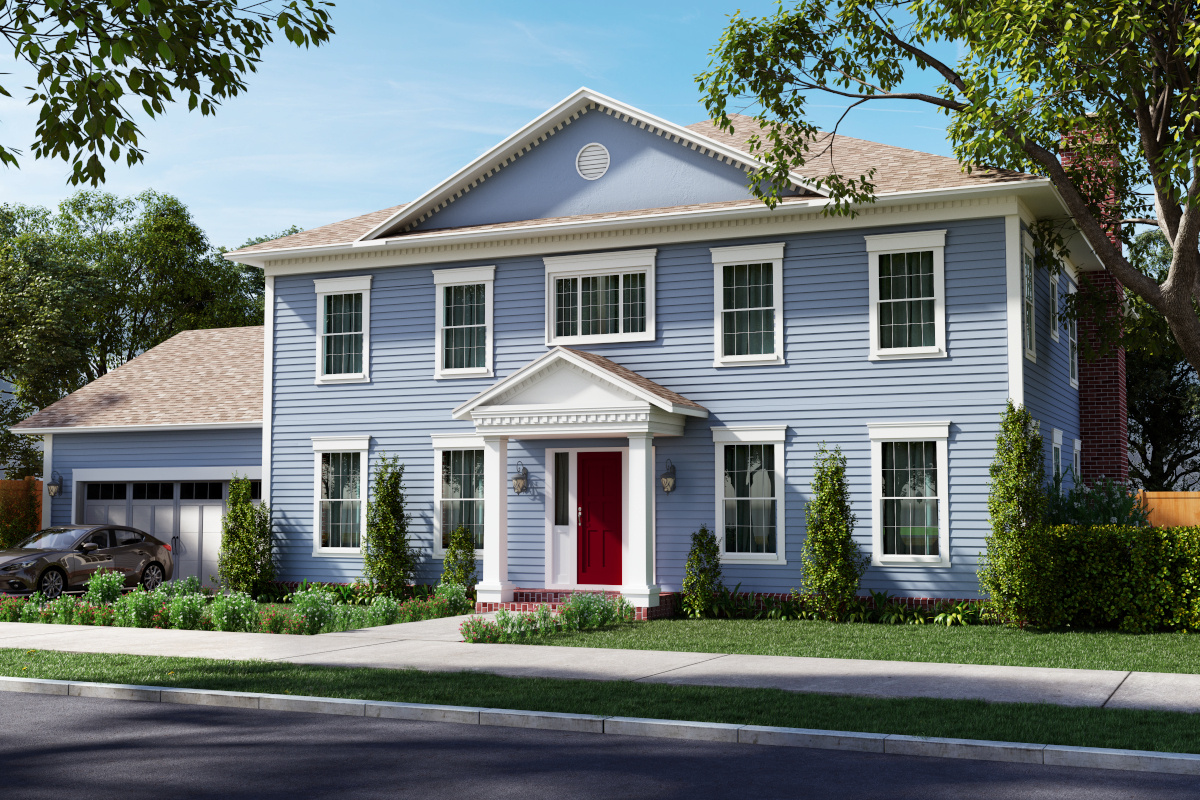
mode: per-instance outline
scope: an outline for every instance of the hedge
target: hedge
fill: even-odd
[[[1128,632],[1146,632],[1158,630],[1200,630],[1200,527],[1032,526],[1016,536],[1002,559],[991,553],[989,568],[1002,578],[1003,592],[991,591],[997,612],[1007,621],[1039,628],[1114,628]]]

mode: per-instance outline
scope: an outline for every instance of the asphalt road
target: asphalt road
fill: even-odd
[[[0,796],[23,800],[72,798],[386,798],[412,796],[427,798],[652,798],[888,798],[991,800],[995,798],[1194,798],[1200,795],[1200,779],[1135,773],[726,744],[342,717],[297,713],[207,708],[66,697],[0,693]]]

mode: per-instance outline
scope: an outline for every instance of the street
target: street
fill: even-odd
[[[1193,798],[1200,792],[1200,779],[1190,777],[841,752],[387,720],[5,693],[0,695],[0,789],[5,796],[24,799],[73,797],[376,798],[402,796],[516,798],[754,798],[971,798],[977,800],[1008,798]]]

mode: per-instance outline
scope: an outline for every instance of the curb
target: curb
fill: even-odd
[[[1200,775],[1200,755],[1189,754],[958,739],[746,725],[455,706],[117,684],[0,676],[0,691],[205,706],[299,712],[431,722],[439,722],[759,745],[839,750],[927,757],[979,760],[1190,775]]]

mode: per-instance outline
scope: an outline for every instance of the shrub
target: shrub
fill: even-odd
[[[155,614],[162,609],[162,597],[145,591],[141,587],[121,596],[114,605],[114,624],[119,627],[135,627],[142,628],[151,627]]]
[[[299,619],[291,608],[276,606],[271,606],[262,611],[260,622],[261,629],[265,632],[277,634],[298,634],[300,626]]]
[[[406,512],[406,493],[403,481],[404,467],[396,456],[389,457],[382,452],[376,462],[373,491],[368,501],[366,531],[363,544],[363,574],[380,592],[398,598],[403,596],[406,586],[413,581],[417,564],[417,552],[408,537],[409,518]]]
[[[634,608],[623,596],[609,597],[597,592],[575,592],[559,608],[558,617],[562,626],[569,630],[583,630],[596,629],[619,622],[632,622],[634,617]]]
[[[464,642],[473,643],[496,643],[500,641],[501,635],[501,628],[494,622],[485,618],[473,616],[461,623],[460,630]]]
[[[41,498],[36,481],[31,478],[20,482],[12,481],[0,490],[0,550],[13,547],[39,529],[40,525],[40,502]]]
[[[169,597],[167,604],[167,618],[171,627],[184,630],[194,630],[199,628],[205,610],[208,604],[205,596],[197,592],[191,593],[178,592]]]
[[[122,573],[111,570],[100,570],[93,574],[87,583],[87,591],[84,599],[93,604],[111,604],[121,597],[123,588],[125,584],[125,577]]]
[[[537,636],[545,636],[557,630],[559,621],[547,604],[541,604],[535,612],[513,613],[503,609],[496,612],[495,623],[500,631],[500,642],[514,642]]]
[[[451,606],[449,601],[443,598],[434,597],[430,598],[416,598],[403,602],[399,607],[396,622],[401,623],[446,617],[455,615],[457,611]]]
[[[1090,487],[1079,481],[1069,490],[1063,491],[1061,475],[1056,474],[1048,488],[1046,525],[1081,525],[1085,526],[1112,525],[1127,527],[1149,526],[1148,510],[1141,494],[1130,486],[1105,478],[1095,481]]]
[[[334,621],[336,597],[333,593],[319,588],[314,588],[292,593],[292,606],[299,622],[299,632],[308,635],[315,635]]]
[[[395,624],[399,618],[401,602],[394,597],[381,595],[374,599],[370,607],[369,620],[369,626],[378,626]]]
[[[685,566],[685,574],[683,582],[683,608],[688,616],[696,618],[709,614],[715,597],[723,588],[719,547],[715,535],[703,524],[699,530],[691,534],[691,546]]]
[[[0,622],[20,622],[22,610],[28,601],[22,598],[4,595],[0,595]]]
[[[26,601],[19,609],[19,618],[17,621],[28,623],[42,621],[42,610],[47,601],[45,597],[38,592],[34,592],[28,597]]]
[[[1047,503],[1043,441],[1036,424],[1026,407],[1014,407],[1011,399],[1002,413],[995,455],[989,469],[990,483],[988,507],[992,530],[980,559],[978,574],[980,585],[989,595],[1001,617],[1019,619],[1025,615],[1019,604],[1029,593],[1021,583],[1023,572],[1017,566],[1027,559],[1025,532],[1042,523]]]
[[[51,622],[58,624],[74,624],[76,611],[80,601],[76,598],[64,594],[52,601],[48,602],[43,611],[48,612]]]
[[[110,626],[114,624],[115,618],[115,608],[111,605],[94,605],[84,598],[75,610],[75,624],[83,625]]]
[[[159,589],[168,599],[172,599],[178,596],[185,595],[198,595],[203,594],[200,579],[194,575],[183,579],[178,579],[166,582],[161,585]]]
[[[236,631],[251,632],[257,630],[260,617],[257,603],[249,594],[238,592],[228,594],[220,594],[215,597],[210,608],[212,623],[217,631]]]
[[[816,453],[812,486],[812,498],[806,505],[807,534],[802,549],[803,585],[815,608],[826,619],[838,619],[856,596],[860,580],[866,570],[868,561],[852,537],[857,520],[851,508],[850,494],[846,474],[846,458],[838,446],[831,453],[822,442]]]
[[[235,476],[230,482],[228,508],[223,524],[222,540],[218,557],[218,573],[223,588],[227,591],[256,595],[275,579],[271,510],[264,502],[256,506],[251,499],[251,484],[248,479]]]
[[[462,585],[467,593],[473,595],[476,582],[476,564],[474,536],[465,526],[461,526],[451,533],[443,561],[443,571],[440,583]]]
[[[436,589],[435,596],[447,602],[450,608],[451,614],[465,614],[473,610],[473,604],[467,596],[467,592],[464,586],[457,584],[439,583]]]

